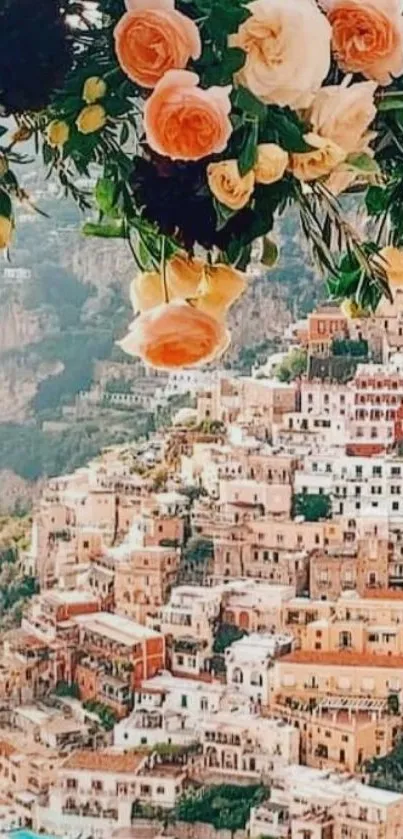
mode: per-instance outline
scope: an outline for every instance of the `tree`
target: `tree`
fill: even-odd
[[[239,640],[247,634],[246,630],[240,628],[231,624],[222,623],[219,627],[214,639],[213,652],[217,654],[223,654],[226,648],[236,641]]]
[[[214,555],[214,545],[213,540],[203,537],[196,536],[189,539],[182,556],[180,573],[181,577],[185,578],[194,583],[203,583],[206,574],[210,563]]]
[[[316,494],[300,493],[293,496],[293,517],[301,516],[307,521],[312,522],[316,522],[322,519],[326,519],[331,517],[331,500],[329,496],[324,494]]]
[[[254,785],[243,787],[238,785],[224,784],[205,788],[201,793],[186,795],[179,801],[175,811],[176,819],[192,823],[203,822],[211,824],[217,829],[226,829],[232,832],[244,829],[249,818],[251,807],[255,806],[268,797],[268,790],[261,785]]]
[[[57,682],[55,690],[56,695],[62,697],[69,697],[79,699],[79,688],[77,683],[73,682],[70,683],[62,680]]]
[[[308,359],[306,350],[297,348],[293,348],[278,366],[275,370],[276,377],[282,382],[288,383],[301,376],[307,372]]]

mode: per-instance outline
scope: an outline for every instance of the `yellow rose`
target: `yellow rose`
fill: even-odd
[[[341,303],[340,309],[343,315],[349,319],[356,319],[364,317],[368,314],[355,300],[351,299],[346,299]]]
[[[388,281],[392,286],[403,286],[403,251],[393,246],[387,246],[382,249],[374,259],[380,267],[382,267],[386,273]]]
[[[85,134],[91,134],[103,128],[106,123],[106,113],[104,108],[98,104],[92,104],[84,107],[78,116],[76,121],[76,125],[79,132]]]
[[[11,241],[13,228],[12,220],[5,216],[0,216],[0,250],[8,247]]]
[[[233,210],[240,210],[247,204],[254,190],[255,178],[253,171],[249,171],[246,175],[242,177],[239,172],[238,164],[236,160],[227,160],[216,163],[212,163],[207,166],[207,176],[210,190],[220,203]]]
[[[105,96],[107,90],[107,86],[105,82],[102,78],[94,76],[87,78],[84,84],[82,95],[84,101],[89,104],[93,103]]]
[[[293,175],[300,181],[309,181],[317,179],[330,174],[335,168],[345,160],[346,156],[345,151],[332,141],[313,133],[309,133],[303,138],[313,149],[303,153],[294,153],[290,154],[290,162],[289,167]]]
[[[54,148],[63,146],[67,142],[69,135],[70,130],[68,125],[65,121],[54,120],[47,125],[46,134],[47,141],[50,146]]]
[[[176,299],[184,300],[196,297],[203,273],[204,264],[201,260],[189,258],[186,253],[179,253],[166,263],[166,283],[169,301]],[[138,274],[132,282],[130,289],[130,296],[134,311],[143,312],[165,302],[163,281],[160,272],[143,272]]]
[[[289,154],[276,144],[272,143],[266,143],[258,146],[257,151],[257,160],[254,167],[255,181],[259,183],[268,185],[281,180],[288,165]]]
[[[226,264],[218,263],[212,266],[206,264],[202,281],[199,287],[199,295],[193,304],[202,311],[220,321],[224,319],[229,308],[241,295],[247,286],[245,274]]]

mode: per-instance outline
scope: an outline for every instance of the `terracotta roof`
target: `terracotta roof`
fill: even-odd
[[[359,653],[352,651],[343,650],[337,651],[318,651],[299,650],[284,656],[279,659],[280,663],[310,664],[315,665],[368,667],[379,668],[403,668],[403,655],[395,655],[391,656],[366,653]]]
[[[63,769],[67,769],[121,773],[131,773],[136,772],[144,760],[145,756],[144,752],[133,752],[122,753],[86,751],[76,751],[69,756],[63,765]]]
[[[0,755],[2,756],[9,757],[13,754],[15,754],[17,750],[16,749],[12,744],[7,741],[3,740],[0,740]]]
[[[364,590],[362,597],[366,599],[399,600],[403,600],[403,590],[388,589],[368,589]]]

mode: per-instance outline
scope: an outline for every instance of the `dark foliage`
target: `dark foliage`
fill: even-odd
[[[42,109],[49,103],[53,91],[61,86],[71,65],[72,51],[64,12],[59,0],[37,0],[34,4],[29,0],[1,0],[0,7],[0,105],[8,112],[36,111]]]
[[[232,216],[217,229],[217,216],[211,193],[207,185],[206,169],[209,159],[194,163],[175,162],[164,158],[149,160],[137,158],[131,180],[137,205],[144,208],[144,214],[150,222],[157,223],[162,233],[170,236],[175,235],[178,241],[189,251],[197,243],[208,249],[215,246],[225,251],[239,243],[247,246],[257,234],[257,225],[262,224],[259,210],[248,207]],[[268,213],[263,222],[262,235],[272,227],[273,219]]]

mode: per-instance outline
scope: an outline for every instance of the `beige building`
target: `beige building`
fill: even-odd
[[[180,558],[180,549],[168,548],[157,545],[131,549],[128,556],[116,563],[114,589],[116,611],[140,623],[145,623],[147,615],[153,615],[166,601],[176,580]]]
[[[218,711],[201,722],[201,740],[203,748],[204,765],[212,774],[225,776],[229,774],[241,778],[267,779],[273,771],[273,765],[298,762],[299,752],[299,732],[294,726],[286,724],[282,720],[266,719],[259,716],[233,711],[229,712]]]
[[[391,694],[399,694],[403,686],[403,655],[392,656],[361,653],[345,650],[326,652],[298,650],[288,655],[276,660],[272,670],[272,691],[273,701],[285,701],[288,697],[302,700],[308,702],[315,699],[321,699],[327,696],[339,696],[374,699],[386,699]]]
[[[350,775],[294,765],[277,769],[271,786],[270,800],[252,809],[249,827],[251,839],[256,839],[260,836],[272,836],[278,839],[352,839],[396,839],[401,836],[403,825],[403,796],[396,793],[374,788],[361,783]]]
[[[135,805],[139,803],[168,809],[172,808],[183,791],[187,776],[186,768],[180,765],[160,762],[155,756],[148,756],[142,751],[119,752],[113,751],[79,751],[72,754],[58,769],[55,783],[50,792],[47,805],[38,807],[36,827],[45,831],[65,834],[71,831],[79,831],[100,839],[110,837],[113,831],[119,828],[130,828]]]

